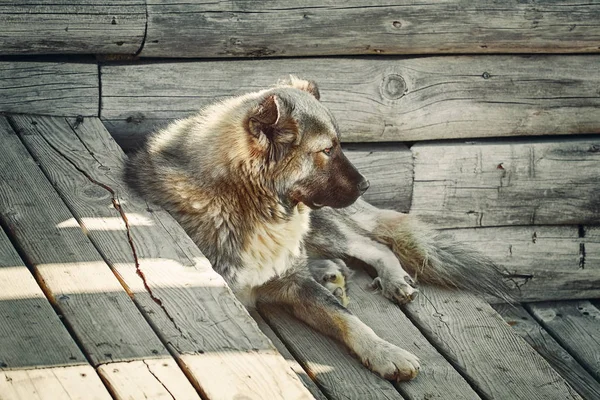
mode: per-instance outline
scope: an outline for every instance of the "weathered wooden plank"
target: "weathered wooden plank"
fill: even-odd
[[[113,364],[118,367],[122,362],[152,358],[170,358],[169,353],[138,310],[115,276],[77,224],[73,226],[68,223],[74,218],[52,186],[38,167],[14,132],[10,131],[4,119],[0,135],[3,144],[0,149],[0,168],[3,172],[0,187],[0,216],[9,233],[22,249],[26,261],[32,268],[49,299],[64,317],[94,367],[104,364]],[[137,382],[139,386],[148,385],[147,376],[129,375],[131,382],[143,378],[144,382]],[[82,192],[82,196],[91,196],[95,193]]]
[[[412,147],[415,176],[411,211],[440,227],[461,227],[552,224],[596,224],[600,222],[600,177],[597,172],[600,168],[600,138],[594,137],[556,140],[543,139],[527,141],[497,141],[419,144]]]
[[[580,362],[595,379],[600,380],[600,310],[588,301],[566,301],[562,302],[543,302],[526,304],[525,308],[534,315],[541,325],[549,331],[552,335],[576,360]]]
[[[141,55],[157,57],[249,57],[362,54],[407,54],[508,52],[512,53],[597,52],[600,46],[600,7],[594,2],[583,3],[574,1],[506,2],[457,0],[423,3],[408,1],[390,3],[353,0],[344,2],[310,1],[292,5],[284,0],[265,2],[211,2],[166,0],[148,0],[148,37]]]
[[[296,374],[305,386],[311,393],[315,399],[321,400],[325,400],[327,399],[300,364],[290,352],[282,341],[267,323],[256,309],[250,309],[249,312],[252,317],[256,322],[261,331],[268,337],[279,352],[285,359],[290,367]]]
[[[583,236],[581,240],[583,244],[581,250],[581,259],[580,266],[583,268],[587,268],[600,269],[600,227],[596,226],[583,226],[581,229],[580,236]],[[600,297],[600,296],[590,296],[590,298],[596,297]]]
[[[88,365],[79,365],[75,366],[66,366],[21,370],[0,370],[0,399],[5,400],[108,400],[112,399],[93,368]]]
[[[199,396],[173,359],[169,357],[162,359],[152,359],[119,363],[104,364],[99,367],[98,371],[107,386],[115,395],[115,400],[147,399],[201,400]]]
[[[96,372],[87,362],[84,356],[59,319],[31,274],[12,246],[4,231],[0,228],[0,398],[4,400],[25,399],[111,399]],[[0,126],[5,129],[6,120],[0,119]]]
[[[343,140],[347,142],[413,141],[454,138],[600,133],[600,99],[596,90],[600,84],[600,55],[574,55],[570,56],[483,56],[400,58],[338,58],[216,61],[111,65],[101,66],[103,97],[101,115],[111,132],[121,144],[131,147],[140,142],[142,136],[170,120],[183,117],[218,99],[268,87],[289,74],[315,80],[320,86],[323,103],[330,108],[339,121]]]
[[[0,228],[0,370],[7,368],[11,369],[74,364],[87,364],[86,359],[57,316],[30,272],[16,253],[4,232]]]
[[[493,308],[502,315],[509,325],[528,343],[550,363],[555,370],[563,376],[580,395],[587,399],[591,399],[600,398],[600,383],[593,378],[567,351],[557,343],[547,331],[539,325],[531,315],[522,307],[518,305],[504,305],[494,305]]]
[[[486,302],[468,293],[421,286],[421,292],[417,299],[403,308],[411,320],[432,343],[469,381],[475,390],[484,398],[513,399],[580,399],[580,397],[552,367],[508,326],[504,321]]]
[[[349,144],[343,146],[345,153],[350,160],[369,181],[371,185],[363,197],[372,204],[381,208],[392,209],[402,212],[408,212],[411,204],[413,183],[413,163],[411,151],[404,144],[371,145],[373,144]]]
[[[4,55],[17,54],[135,54],[141,47],[145,33],[146,15],[145,3],[141,0],[106,0],[102,2],[91,0],[62,0],[50,2],[39,0],[25,0],[27,1],[1,2],[0,7],[0,53]]]
[[[436,350],[398,307],[387,299],[370,289],[372,279],[363,271],[358,269],[349,284],[349,293],[351,301],[348,308],[364,322],[368,325],[381,337],[389,342],[407,350],[418,356],[421,362],[421,370],[417,379],[397,385],[399,391],[408,399],[441,398],[464,399],[476,399],[480,398],[467,382],[441,354]],[[443,381],[443,385],[438,384]]]
[[[303,323],[295,319],[280,308],[272,307],[265,307],[260,311],[263,316],[311,377],[318,385],[327,398],[334,400],[341,399],[369,400],[390,399],[405,399],[390,382],[381,378],[370,371],[352,356],[344,346],[330,338],[320,334]]]
[[[164,210],[151,208],[145,201],[132,194],[121,180],[125,156],[97,118],[87,118],[83,121],[72,120],[70,125],[64,118],[14,116],[26,144],[105,260],[117,273],[122,283],[200,391],[208,398],[233,398],[244,395],[248,398],[311,398],[309,394],[270,342],[260,331],[249,315],[184,231]]]
[[[22,61],[0,61],[0,112],[13,113],[28,113],[73,116],[81,115],[88,116],[98,115],[99,105],[99,93],[98,68],[95,63],[87,62],[45,62],[20,60]]]
[[[586,247],[591,238],[581,238],[578,227],[568,226],[516,226],[512,227],[500,227],[457,229],[451,230],[457,240],[467,244],[487,255],[511,274],[510,284],[515,289],[512,294],[515,300],[528,301],[571,299],[582,299],[600,297],[600,262],[591,258],[585,268]],[[495,302],[499,300],[495,298],[490,300]]]

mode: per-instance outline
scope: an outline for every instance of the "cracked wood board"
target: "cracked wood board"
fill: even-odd
[[[100,116],[120,144],[128,148],[137,146],[146,134],[172,120],[190,115],[215,100],[269,87],[290,74],[317,81],[323,104],[330,109],[339,122],[342,140],[346,142],[373,142],[414,141],[457,138],[579,134],[600,133],[600,99],[596,90],[600,84],[600,55],[489,56],[485,55],[406,58],[325,58],[221,61],[151,62],[123,65],[102,65],[102,107]]]
[[[277,335],[267,323],[256,309],[253,309],[248,311],[252,317],[256,322],[261,331],[268,337],[280,353],[286,360],[288,364],[305,386],[311,393],[316,400],[325,400],[327,399],[315,383],[303,368],[301,364],[297,361]]]
[[[499,265],[506,269],[511,276],[508,282],[514,289],[511,294],[515,300],[528,301],[571,299],[580,299],[600,297],[600,263],[594,247],[598,245],[593,241],[592,234],[587,237],[581,237],[580,228],[573,226],[511,226],[505,227],[474,228],[449,230],[457,240],[470,246],[488,256]],[[489,302],[499,302],[498,298],[490,298]]]
[[[101,2],[94,0],[82,0],[72,1],[66,0],[58,2],[30,1],[27,5],[17,1],[3,2],[0,6],[0,25],[2,29],[0,36],[0,53],[4,55],[57,54],[134,54],[140,50],[145,34],[146,15],[145,2],[141,0],[105,0]]]
[[[90,116],[97,116],[99,108],[99,95],[98,66],[91,62],[44,62],[19,60],[21,61],[0,61],[0,112],[11,113],[24,113],[75,116],[79,115]]]
[[[63,316],[79,344],[95,368],[104,363],[119,368],[122,363],[132,360],[163,358],[170,358],[168,352],[129,297],[115,276],[77,224],[73,224],[73,216],[5,119],[2,119],[0,157],[3,183],[0,187],[0,217],[9,234],[22,250],[26,263],[31,266],[49,300]],[[129,380],[145,379],[137,384],[143,387],[148,376],[130,375]],[[16,117],[12,122],[23,121],[24,116]],[[27,130],[19,128],[22,134],[27,134]]]
[[[64,366],[48,367],[37,369],[13,370],[0,370],[0,399],[5,400],[109,400],[113,398],[108,392],[92,367],[88,365],[79,365],[77,366]]]
[[[230,398],[243,395],[249,398],[308,398],[312,397],[270,342],[260,331],[247,312],[184,231],[168,213],[152,206],[130,192],[121,179],[125,156],[97,118],[87,118],[82,121],[45,117],[13,116],[14,120],[21,130],[23,139],[106,262],[114,269],[121,281],[158,334],[167,345],[197,389],[207,398]]]
[[[600,41],[600,7],[594,2],[581,3],[576,1],[499,3],[489,0],[474,2],[466,0],[453,0],[441,2],[414,2],[404,1],[394,4],[353,0],[338,2],[315,1],[291,4],[283,0],[264,2],[208,2],[169,0],[148,0],[148,35],[141,55],[151,57],[264,57],[373,54],[486,53],[548,53],[597,52]]]
[[[415,176],[411,212],[441,228],[519,225],[600,224],[600,179],[597,172],[600,168],[600,140],[597,135],[588,138],[491,141],[418,144],[412,147]]]
[[[581,363],[584,367],[595,379],[600,380],[600,310],[588,301],[545,302],[525,304],[525,307],[538,321],[575,359]]]
[[[144,399],[165,399],[188,400],[201,400],[199,396],[174,360],[170,357],[162,359],[151,359],[101,365],[98,370],[108,388],[115,393],[115,400]]]
[[[600,383],[596,380],[538,323],[522,306],[516,305],[499,304],[493,306],[516,332],[551,364],[554,369],[562,375],[581,396],[587,399],[591,399],[600,398]]]
[[[582,399],[557,372],[519,336],[509,326],[486,302],[468,293],[425,286],[421,286],[418,298],[402,308],[409,318],[438,350],[465,377],[476,391],[484,398],[536,400],[555,399]]]

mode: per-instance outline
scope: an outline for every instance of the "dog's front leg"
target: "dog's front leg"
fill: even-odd
[[[373,286],[379,288],[384,296],[400,304],[403,304],[414,300],[418,294],[418,290],[414,288],[414,281],[402,267],[398,259],[388,246],[366,237],[350,234],[347,238],[348,242],[346,255],[360,260],[374,267],[378,275],[373,282]]]
[[[356,354],[363,364],[386,379],[403,380],[413,379],[419,371],[419,359],[409,352],[387,342],[376,335],[373,330],[342,306],[331,293],[306,274],[302,272],[296,272],[268,282],[255,290],[257,306],[268,304],[282,305],[298,318],[317,330],[345,344],[352,352]]]

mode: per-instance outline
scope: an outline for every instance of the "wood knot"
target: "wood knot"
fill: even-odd
[[[405,80],[398,74],[391,74],[384,77],[381,86],[381,95],[385,98],[391,100],[395,100],[399,99],[405,95],[407,91],[407,86]]]

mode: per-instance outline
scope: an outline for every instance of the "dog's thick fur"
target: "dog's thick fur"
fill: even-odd
[[[399,263],[409,265],[420,280],[432,281],[447,286],[461,285],[463,280],[471,282],[470,264],[482,265],[477,276],[487,289],[495,271],[471,253],[463,251],[455,252],[435,244],[441,236],[421,227],[401,214],[377,209],[362,201],[352,205],[368,187],[368,181],[354,168],[341,151],[337,124],[329,111],[320,103],[318,89],[314,83],[292,77],[290,81],[269,89],[229,99],[209,107],[196,115],[174,123],[153,135],[142,149],[130,158],[126,171],[126,181],[149,200],[162,206],[172,213],[212,263],[215,270],[223,276],[240,300],[249,306],[272,303],[280,305],[316,329],[339,340],[349,347],[367,367],[386,378],[402,380],[415,378],[419,369],[419,361],[414,355],[383,340],[342,306],[346,299],[344,279],[347,274],[342,258],[355,257],[373,265],[379,274],[378,283],[387,297],[400,302],[412,299],[416,293],[411,280]]]

